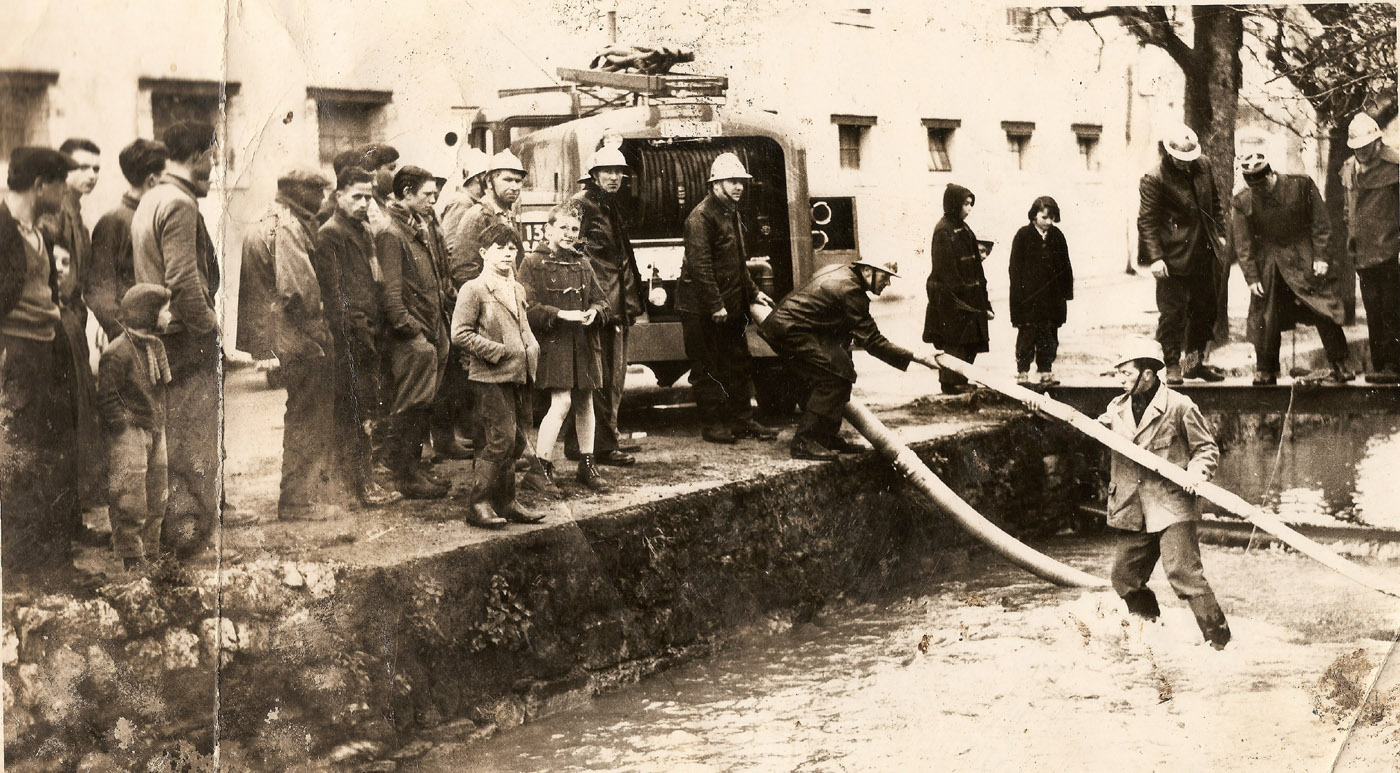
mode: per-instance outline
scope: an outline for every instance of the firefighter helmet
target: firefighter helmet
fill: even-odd
[[[717,156],[712,165],[708,182],[712,183],[723,180],[736,179],[747,180],[752,178],[736,154],[730,152],[725,152]]]
[[[489,172],[504,171],[516,171],[523,175],[529,174],[517,156],[508,149],[501,151],[491,158]]]

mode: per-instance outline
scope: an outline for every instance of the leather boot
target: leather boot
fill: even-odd
[[[1347,366],[1345,361],[1335,361],[1330,364],[1330,371],[1326,378],[1326,382],[1334,384],[1343,384],[1348,383],[1355,379],[1355,374],[1350,371]]]
[[[523,524],[533,524],[542,522],[547,514],[526,508],[515,499],[511,499],[506,505],[500,508],[498,512],[511,522]]]
[[[1231,639],[1231,632],[1227,622],[1213,594],[1209,593],[1188,599],[1188,603],[1194,615],[1206,641],[1216,650],[1222,650]]]
[[[1180,365],[1176,363],[1170,363],[1165,366],[1164,380],[1167,385],[1175,386],[1184,384],[1182,369]]]
[[[365,507],[379,507],[402,501],[403,495],[399,492],[386,489],[372,478],[367,478],[364,483],[357,490],[357,497],[361,505]]]
[[[558,485],[554,472],[554,464],[550,461],[534,457],[521,481],[522,488],[556,499],[564,499],[565,495]]]
[[[1207,382],[1219,382],[1224,380],[1224,376],[1217,370],[1204,366],[1204,353],[1199,351],[1184,353],[1182,367],[1182,378],[1200,379]]]
[[[455,432],[449,427],[435,427],[432,436],[432,442],[435,460],[439,461],[447,459],[462,460],[473,458],[474,453],[473,449],[468,447],[457,437]]]
[[[599,473],[595,465],[593,454],[586,453],[582,455],[577,468],[576,479],[580,484],[594,492],[606,492],[611,490],[611,486]]]
[[[395,486],[405,499],[435,499],[445,497],[448,488],[432,483],[422,475],[415,453],[421,454],[421,441],[415,442],[416,428],[401,415],[385,421],[385,460],[394,477]]]
[[[1153,591],[1144,588],[1130,592],[1122,597],[1128,609],[1131,614],[1145,618],[1154,622],[1160,615],[1160,607]]]
[[[479,501],[473,503],[467,511],[465,519],[469,524],[483,528],[497,529],[505,525],[507,521],[499,516],[487,501]]]

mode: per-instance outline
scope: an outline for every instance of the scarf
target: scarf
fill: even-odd
[[[149,375],[153,384],[168,384],[171,380],[171,373],[165,346],[162,340],[156,335],[126,328],[125,332],[136,347],[144,352],[149,370]]]

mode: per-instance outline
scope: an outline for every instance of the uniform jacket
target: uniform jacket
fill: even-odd
[[[596,389],[602,385],[601,345],[597,331],[608,322],[609,308],[589,260],[576,252],[562,248],[556,253],[550,251],[547,243],[542,243],[528,255],[521,267],[520,280],[525,289],[528,303],[527,316],[540,346],[539,362],[535,382],[539,389]],[[577,323],[558,320],[559,311],[580,311],[592,308],[599,315],[592,325],[585,327]]]
[[[167,171],[159,184],[142,197],[133,216],[132,229],[134,274],[136,281],[163,285],[171,291],[172,320],[168,329],[169,336],[186,331],[198,334],[216,333],[217,329],[214,300],[219,287],[220,275],[212,240],[198,207],[199,194],[190,182]]]
[[[944,215],[935,226],[930,249],[932,268],[926,284],[929,301],[926,311],[923,340],[941,347],[950,345],[971,347],[974,352],[988,352],[988,322],[986,312],[991,308],[987,290],[987,284],[974,233],[961,218],[961,209],[971,191],[951,183],[945,190],[943,203]]]
[[[314,267],[320,284],[327,322],[333,335],[340,341],[356,340],[369,350],[373,350],[382,319],[381,274],[372,236],[366,223],[349,218],[337,208],[319,230],[319,246]]]
[[[1130,439],[1137,445],[1172,463],[1209,478],[1214,475],[1220,453],[1200,411],[1191,399],[1161,384],[1143,414],[1141,424],[1134,421],[1129,394],[1121,395],[1113,400],[1099,420],[1117,434]],[[1162,477],[1115,453],[1112,457],[1108,502],[1108,526],[1133,531],[1160,532],[1174,523],[1201,519],[1201,513],[1196,498]]]
[[[1341,325],[1346,315],[1338,291],[1336,271],[1320,278],[1313,276],[1312,265],[1314,260],[1328,260],[1326,249],[1330,231],[1324,202],[1314,182],[1307,175],[1278,174],[1274,188],[1260,197],[1249,187],[1234,195],[1232,223],[1235,253],[1247,283],[1264,283],[1266,296],[1274,294],[1275,271],[1299,299],[1318,313]],[[1251,306],[1251,316],[1256,316],[1260,309]]]
[[[1040,323],[1065,324],[1067,311],[1066,302],[1073,298],[1073,275],[1065,237],[1058,227],[1051,225],[1043,239],[1033,223],[1019,229],[1012,242],[1009,258],[1010,298],[1010,319],[1013,326]]]
[[[483,275],[467,283],[459,291],[452,319],[452,343],[468,352],[470,380],[477,382],[527,384],[535,378],[539,357],[539,345],[532,332],[527,316],[526,289],[511,278]]]
[[[149,431],[165,428],[166,385],[152,378],[147,353],[128,336],[122,333],[101,355],[98,375],[97,401],[103,425],[109,431],[116,431],[128,426],[135,426]]]
[[[110,339],[115,339],[122,331],[118,316],[120,301],[134,283],[132,232],[132,220],[140,200],[128,192],[124,194],[119,205],[106,213],[99,219],[93,229],[91,259],[86,297],[88,306]]]
[[[495,223],[504,223],[519,233],[519,227],[513,213],[500,207],[493,194],[489,192],[458,218],[447,234],[449,272],[454,292],[459,292],[462,285],[480,275],[483,269],[480,250],[484,246],[480,241],[480,237],[487,227]],[[517,266],[523,259],[523,254],[517,258]]]
[[[1345,211],[1350,234],[1347,246],[1357,268],[1364,269],[1400,259],[1400,158],[1395,149],[1382,144],[1380,158],[1368,169],[1362,171],[1354,156],[1344,162],[1340,174],[1345,193]]]
[[[580,207],[581,216],[582,251],[589,259],[615,321],[631,325],[643,312],[643,283],[621,213],[617,210],[615,197],[610,197],[590,181],[570,199]]]
[[[1192,265],[1192,257],[1204,253],[1220,261],[1227,259],[1219,245],[1226,232],[1221,200],[1217,191],[1209,161],[1203,157],[1193,162],[1188,172],[1179,172],[1169,167],[1171,162],[1164,158],[1157,167],[1142,176],[1140,183],[1140,206],[1137,222],[1139,237],[1138,263],[1144,267],[1159,260],[1165,261],[1171,276],[1215,269],[1212,264]]]
[[[737,207],[722,203],[712,190],[691,212],[684,224],[684,259],[676,290],[676,310],[681,313],[708,317],[722,309],[726,309],[731,317],[746,316],[748,307],[756,298],[758,290],[747,270],[745,239],[742,222]]]
[[[428,242],[432,232],[398,202],[391,202],[386,208],[387,219],[375,235],[375,244],[383,277],[385,326],[388,332],[401,339],[408,340],[421,333],[429,343],[438,344],[445,333],[441,284]]]
[[[891,342],[882,335],[870,313],[870,300],[864,282],[854,266],[843,266],[818,274],[805,285],[784,298],[759,327],[759,332],[780,355],[794,358],[827,371],[840,378],[853,383],[857,380],[850,349],[853,342],[860,344],[873,356],[901,370],[907,369],[913,355],[906,349]]]

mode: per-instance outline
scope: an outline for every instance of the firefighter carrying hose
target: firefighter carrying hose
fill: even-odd
[[[856,453],[866,449],[839,436],[843,411],[850,398],[856,375],[850,350],[852,343],[859,343],[873,356],[904,371],[912,360],[937,370],[936,354],[917,355],[883,337],[870,313],[870,295],[880,295],[898,273],[895,264],[881,266],[866,262],[857,262],[821,273],[782,300],[759,326],[760,334],[784,360],[784,365],[811,389],[789,451],[793,458],[826,461],[835,459],[839,453]]]

